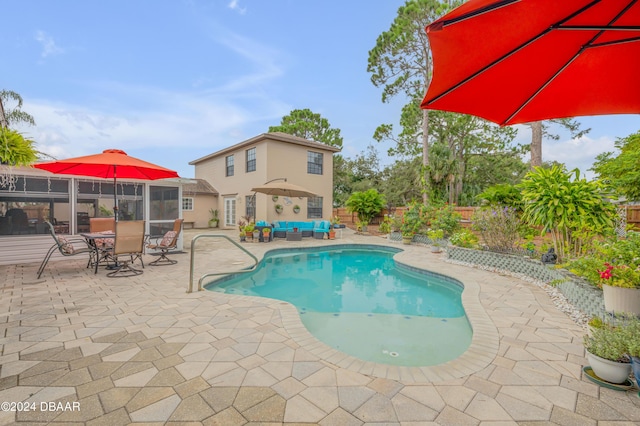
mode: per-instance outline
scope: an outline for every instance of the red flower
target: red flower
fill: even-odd
[[[601,279],[609,280],[612,276],[611,271],[612,270],[608,269],[604,271],[598,271],[600,275]]]

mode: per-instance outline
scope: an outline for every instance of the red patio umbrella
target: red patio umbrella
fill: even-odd
[[[117,209],[117,178],[125,178],[145,180],[153,180],[179,177],[177,172],[127,155],[124,151],[115,149],[108,149],[99,154],[77,157],[68,159],[34,164],[34,167],[52,172],[56,174],[66,174],[105,178],[113,178],[114,186],[114,210],[116,222],[118,220]]]
[[[636,0],[471,0],[426,27],[433,55],[434,65],[433,77],[421,107],[476,115],[502,125],[507,125],[556,118],[591,115],[640,113],[640,2]]]

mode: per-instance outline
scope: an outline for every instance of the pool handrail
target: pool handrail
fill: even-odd
[[[258,265],[259,261],[253,254],[248,251],[235,241],[225,235],[215,234],[199,234],[194,237],[191,242],[190,265],[190,270],[189,285],[186,293],[193,293],[193,281],[195,258],[195,243],[201,238],[224,238],[233,244],[251,257],[254,261],[254,265],[249,268],[243,269],[236,271],[229,271],[203,274],[198,281],[198,291],[202,291],[202,281],[206,278],[211,276],[232,274],[239,273],[245,273],[254,271]]]

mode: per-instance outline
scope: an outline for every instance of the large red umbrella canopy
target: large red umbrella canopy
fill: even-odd
[[[58,174],[65,174],[87,176],[103,178],[123,178],[147,180],[154,180],[166,178],[175,178],[179,177],[177,172],[127,155],[124,151],[115,149],[108,149],[99,154],[85,156],[34,164],[34,167],[52,172]]]
[[[421,107],[476,115],[502,125],[530,122],[553,118],[593,115],[640,113],[640,2],[633,0],[471,0],[426,27],[433,55],[434,65],[433,78]]]
[[[146,180],[153,180],[179,177],[177,172],[127,155],[124,151],[115,149],[108,149],[99,154],[34,164],[33,166],[57,174],[64,174],[86,176],[102,178],[112,178],[114,183],[114,210],[117,211],[116,178],[124,178]],[[119,215],[115,214],[116,221]]]

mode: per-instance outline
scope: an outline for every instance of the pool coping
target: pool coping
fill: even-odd
[[[445,271],[428,269],[414,263],[410,257],[402,256],[408,253],[406,249],[380,244],[364,244],[350,243],[329,246],[333,249],[342,247],[375,248],[384,248],[396,251],[393,258],[402,267],[424,271],[453,279],[462,284],[462,304],[473,331],[471,342],[468,349],[460,356],[448,362],[432,366],[399,366],[365,361],[335,349],[317,339],[305,327],[295,306],[285,301],[261,297],[223,293],[227,296],[239,300],[269,300],[274,303],[269,306],[280,311],[284,329],[300,347],[324,361],[344,369],[369,376],[394,380],[400,380],[406,383],[430,383],[458,379],[480,371],[490,365],[497,355],[499,346],[499,336],[498,331],[480,302],[480,284],[468,277],[462,277],[454,271],[450,270]],[[267,254],[280,251],[290,251],[290,249],[277,248],[267,251],[257,259],[261,262]],[[302,251],[320,248],[329,248],[320,244],[306,247],[295,247]]]

